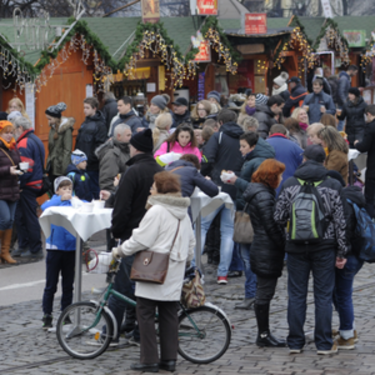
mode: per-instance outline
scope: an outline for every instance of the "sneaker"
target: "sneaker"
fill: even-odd
[[[333,340],[337,338],[338,335],[339,337],[340,332],[338,331],[340,330],[332,329],[332,338]]]
[[[130,337],[128,340],[128,344],[132,346],[135,346],[140,347],[140,339],[136,340],[134,337],[134,336]]]
[[[327,355],[334,354],[338,352],[338,349],[336,343],[334,343],[331,349],[327,350],[317,350],[317,354],[320,355]]]
[[[11,256],[14,257],[20,257],[21,255],[22,254],[28,251],[27,250],[27,249],[22,248],[18,248],[18,249],[11,251]]]
[[[63,325],[68,325],[72,324],[72,322],[69,316],[70,315],[67,315],[64,320],[63,323]]]
[[[340,336],[335,342],[335,346],[336,345],[338,349],[343,350],[351,350],[355,349],[355,346],[354,337],[346,340],[344,339]]]
[[[46,330],[49,330],[47,329],[52,328],[52,324],[53,316],[48,314],[45,314],[42,319],[43,324],[42,328]]]
[[[289,349],[289,354],[298,354],[302,353],[303,349]]]
[[[39,259],[43,259],[44,255],[43,256],[43,251],[42,249],[35,253],[33,253],[29,250],[28,250],[25,252],[21,253],[20,257],[23,258]]]
[[[226,285],[228,283],[227,276],[219,276],[217,280],[217,283],[220,285]]]

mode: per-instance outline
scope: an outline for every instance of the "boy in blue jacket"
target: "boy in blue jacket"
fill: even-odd
[[[86,171],[87,163],[88,158],[85,153],[77,149],[71,153],[71,164],[68,166],[66,171],[67,175],[71,180],[73,184],[73,195],[77,197],[81,200],[85,200],[89,202],[93,199],[93,195],[90,186],[90,178]]]
[[[62,227],[51,224],[51,235],[47,238],[46,243],[47,256],[46,259],[46,284],[43,296],[43,329],[47,329],[52,327],[52,315],[54,296],[56,292],[60,271],[62,276],[62,286],[61,311],[72,303],[74,278],[75,260],[76,241],[75,237]],[[72,182],[67,176],[59,176],[54,182],[55,195],[48,201],[44,203],[41,207],[43,211],[49,207],[56,206],[71,206],[72,190]],[[67,318],[64,323],[67,324],[71,323]]]

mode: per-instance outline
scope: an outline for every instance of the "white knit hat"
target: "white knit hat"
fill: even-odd
[[[274,79],[273,82],[279,86],[281,87],[282,86],[287,82],[289,78],[289,74],[286,72],[281,72],[281,74]]]

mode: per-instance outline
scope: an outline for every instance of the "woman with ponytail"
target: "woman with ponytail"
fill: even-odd
[[[54,179],[59,176],[64,175],[69,164],[71,155],[73,137],[72,135],[75,119],[73,118],[62,117],[62,112],[66,110],[67,107],[65,103],[61,102],[56,105],[48,107],[45,113],[51,129],[50,130],[48,143],[49,153],[47,160],[47,169],[51,181],[53,184]]]
[[[170,136],[169,131],[172,125],[173,121],[173,119],[170,113],[162,113],[156,118],[155,123],[155,127],[153,131],[153,135],[154,147],[153,153],[155,153],[160,147],[169,137]]]

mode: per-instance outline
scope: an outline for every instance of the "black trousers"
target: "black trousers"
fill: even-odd
[[[373,218],[375,217],[375,179],[369,178],[368,179],[366,175],[365,186],[365,191],[366,209],[370,216]]]
[[[159,363],[159,358],[157,344],[157,340],[155,328],[155,315],[156,307],[158,308],[159,318],[160,353],[160,359],[166,361],[177,359],[178,335],[178,302],[172,301],[158,301],[137,297],[137,304],[136,308],[140,334],[140,363],[145,364],[150,364]]]
[[[61,312],[72,303],[73,295],[73,289],[75,269],[75,251],[51,250],[47,250],[46,265],[46,284],[43,296],[43,310],[44,314],[52,315],[54,296],[56,292],[60,271],[62,278]]]
[[[260,305],[269,304],[273,297],[275,293],[278,278],[266,278],[258,276],[257,277],[257,286],[255,300],[255,304]]]

